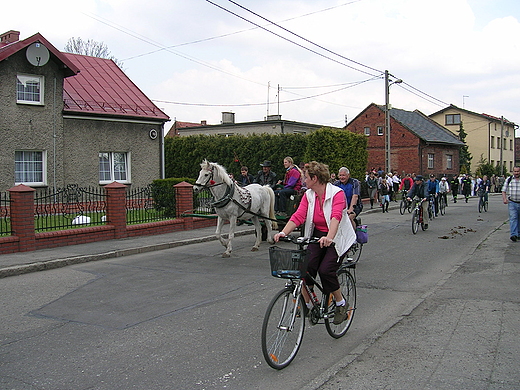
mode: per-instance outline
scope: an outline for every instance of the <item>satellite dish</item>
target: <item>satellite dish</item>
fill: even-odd
[[[50,55],[48,49],[42,44],[38,42],[35,42],[28,47],[26,51],[26,56],[28,61],[34,66],[44,66],[49,61]]]

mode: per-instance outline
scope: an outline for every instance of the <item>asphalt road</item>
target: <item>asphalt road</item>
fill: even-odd
[[[263,243],[259,252],[250,252],[253,236],[236,237],[232,258],[223,259],[220,255],[224,249],[216,242],[189,245],[166,250],[112,259],[1,279],[3,302],[0,327],[0,388],[5,389],[250,389],[296,389],[318,386],[316,379],[332,375],[350,358],[351,351],[362,351],[376,338],[417,306],[454,266],[469,259],[479,243],[507,219],[507,211],[499,196],[491,196],[489,212],[479,215],[475,198],[468,203],[449,204],[446,215],[432,221],[427,231],[412,235],[410,213],[402,216],[398,212],[364,214],[363,223],[369,225],[369,243],[365,246],[357,269],[358,291],[358,308],[351,328],[343,339],[335,340],[328,336],[323,325],[307,326],[299,354],[290,366],[281,371],[272,370],[263,360],[260,343],[260,331],[265,310],[273,294],[283,286],[283,281],[269,276],[267,244]]]

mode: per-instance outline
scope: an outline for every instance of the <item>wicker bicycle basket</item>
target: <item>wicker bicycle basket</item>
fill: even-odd
[[[281,248],[277,246],[273,246],[269,248],[269,254],[272,276],[280,278],[286,278],[290,279],[295,278],[300,278],[306,274],[308,262],[308,255],[307,250],[287,249]]]

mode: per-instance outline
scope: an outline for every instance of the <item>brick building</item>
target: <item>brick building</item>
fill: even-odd
[[[400,173],[414,173],[426,175],[433,173],[438,176],[443,175],[451,176],[459,173],[459,149],[463,144],[458,138],[445,128],[417,110],[412,112],[394,108],[390,110],[390,137],[392,171]],[[383,106],[372,103],[351,121],[347,124],[346,129],[354,133],[363,134],[368,137],[368,158],[367,169],[385,167],[385,110]]]

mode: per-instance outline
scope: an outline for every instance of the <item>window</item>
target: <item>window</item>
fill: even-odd
[[[453,156],[451,155],[447,155],[447,160],[446,165],[447,169],[452,169],[453,167]]]
[[[377,126],[377,134],[380,136],[384,135],[383,126]]]
[[[434,167],[434,154],[430,153],[428,153],[428,167],[429,169],[433,169]]]
[[[460,114],[447,114],[445,117],[445,124],[448,125],[459,124],[461,123],[461,119]]]
[[[44,77],[35,75],[17,75],[17,84],[16,88],[17,92],[17,103],[29,104],[42,105],[44,104],[43,97],[43,84]]]
[[[501,138],[499,137],[497,137],[497,148],[500,149],[501,147]]]
[[[42,151],[15,151],[15,184],[24,184],[33,186],[46,185],[46,177],[45,166],[46,168],[45,153]]]
[[[495,137],[493,136],[491,136],[490,145],[491,148],[495,148]]]
[[[100,184],[108,184],[114,181],[125,183],[130,183],[129,161],[129,157],[128,153],[122,152],[99,152],[99,178]]]
[[[365,136],[369,136],[370,134],[370,127],[364,127],[364,132]]]
[[[513,140],[510,140],[510,150],[513,150]]]

